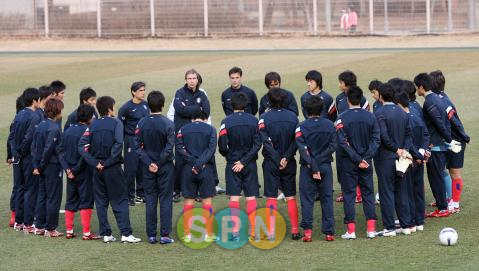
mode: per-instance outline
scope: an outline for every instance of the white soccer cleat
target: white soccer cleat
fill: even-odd
[[[356,236],[355,232],[351,233],[346,232],[345,234],[341,235],[342,240],[343,239],[354,240],[356,239]]]
[[[103,242],[106,243],[115,242],[116,240],[116,238],[114,236],[110,235],[111,236],[104,236],[103,238]]]
[[[134,237],[133,235],[128,235],[130,236],[122,236],[121,238],[121,242],[124,243],[136,243],[141,242],[141,239],[139,238]]]
[[[411,234],[411,230],[408,228],[399,228],[401,229],[396,229],[396,234],[400,234],[409,235]]]
[[[417,230],[416,226],[411,227],[409,228],[411,233],[416,233],[417,231]]]
[[[418,225],[420,226],[416,226],[416,230],[419,231],[424,231],[424,225]]]
[[[395,237],[396,235],[396,231],[394,230],[388,230],[384,229],[383,231],[377,233],[377,236],[390,237]]]
[[[377,233],[375,232],[367,232],[367,238],[372,239],[374,239],[376,237]]]

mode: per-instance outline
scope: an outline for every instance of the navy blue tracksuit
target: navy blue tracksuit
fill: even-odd
[[[126,182],[125,175],[121,167],[121,154],[123,143],[123,125],[118,119],[106,116],[98,119],[93,122],[80,139],[78,147],[81,155],[88,165],[95,168],[100,162],[104,167],[102,171],[95,170],[93,177],[94,197],[100,228],[100,236],[110,236],[112,232],[108,219],[108,205],[111,204],[120,231],[123,236],[128,236],[132,234],[132,230],[129,217],[128,192],[128,185]]]
[[[297,117],[299,113],[297,103],[293,94],[291,91],[283,89],[286,93],[287,95],[285,99],[283,104],[283,108],[293,112]],[[266,93],[261,99],[260,101],[259,114],[260,116],[268,110],[272,109],[267,95]]]
[[[213,197],[216,193],[215,185],[214,162],[213,158],[216,150],[217,138],[215,129],[209,124],[200,121],[196,121],[182,127],[178,132],[176,136],[176,154],[181,156],[183,161],[182,178],[182,193],[185,198],[195,198],[199,194],[199,198],[208,198]],[[193,167],[197,170],[198,174],[192,172]]]
[[[436,94],[431,91],[427,91],[425,98],[425,101],[423,105],[423,111],[425,123],[430,135],[431,156],[427,164],[427,173],[432,192],[436,201],[438,210],[447,210],[448,205],[446,197],[445,184],[443,180],[442,173],[445,168],[446,162],[446,149],[445,142],[449,143],[452,139],[451,132],[451,125],[447,115],[447,104]]]
[[[81,156],[78,150],[78,145],[81,138],[88,127],[84,124],[75,123],[77,124],[71,124],[67,130],[63,134],[62,146],[66,167],[64,170],[70,169],[74,175],[74,179],[69,179],[67,182],[67,195],[65,207],[65,210],[76,212],[79,210],[88,209],[92,209],[94,205],[93,186],[93,177],[94,167],[89,166]]]
[[[226,159],[225,175],[226,181],[226,194],[230,196],[241,196],[241,191],[243,191],[245,197],[259,196],[259,187],[256,161],[258,157],[257,153],[261,147],[261,138],[258,129],[258,119],[251,114],[243,112],[236,112],[226,117],[222,122],[219,133],[218,146],[219,151]],[[240,161],[244,168],[239,172],[235,173],[232,169],[236,161]]]
[[[68,115],[67,120],[65,124],[64,129],[63,131],[66,132],[68,128],[72,126],[73,125],[78,124],[77,109],[76,109]],[[98,114],[95,109],[93,119],[98,119]]]
[[[205,93],[199,89],[194,91],[188,88],[185,83],[185,86],[177,90],[174,99],[173,104],[175,111],[174,119],[175,129],[175,133],[178,133],[181,127],[187,124],[191,123],[192,117],[193,119],[193,114],[201,108],[209,115],[210,113],[210,104],[208,99]],[[182,183],[182,176],[183,164],[182,155],[175,155],[175,185],[174,189],[177,194],[181,191]]]
[[[307,119],[308,117],[304,108],[305,103],[310,97],[318,95],[322,100],[323,102],[323,108],[321,114],[321,116],[331,119],[333,117],[329,115],[332,111],[333,107],[333,100],[332,96],[322,89],[318,94],[313,94],[309,91],[305,92],[301,97],[300,99],[301,103],[301,108],[304,118]]]
[[[381,106],[382,108],[382,103],[378,100],[376,100],[373,104],[373,112],[376,112]]]
[[[13,155],[12,155],[10,142],[13,138],[13,131],[14,123],[13,120],[9,128],[9,136],[7,140],[7,161],[13,158]],[[12,188],[12,191],[10,199],[10,209],[12,212],[15,211],[15,205],[16,189],[15,182]]]
[[[405,149],[412,154],[415,153],[412,144],[412,133],[408,115],[398,106],[390,102],[386,102],[375,114],[380,127],[381,145],[374,159],[378,181],[381,211],[385,230],[395,230],[394,217],[395,210],[400,222],[401,228],[408,228],[413,226],[409,204],[409,198],[407,182],[396,174],[396,170],[395,161],[399,158],[396,152],[399,149]]]
[[[223,110],[226,116],[230,115],[234,112],[231,99],[234,94],[239,93],[243,93],[247,95],[248,99],[248,103],[244,111],[253,115],[256,115],[258,112],[258,100],[255,91],[243,85],[241,85],[239,89],[234,89],[230,87],[223,91],[221,98]]]
[[[36,204],[36,198],[31,198],[36,193],[37,183],[38,185],[37,177],[32,174],[33,170],[33,166],[31,152],[31,145],[36,127],[42,120],[39,114],[29,108],[25,108],[16,114],[11,132],[9,136],[9,142],[11,151],[11,155],[14,159],[13,163],[14,175],[14,190],[16,190],[15,205],[16,214],[15,221],[18,225],[24,223],[25,211],[29,221],[25,221],[29,226],[33,221],[33,215],[34,209],[30,208]]]
[[[420,104],[415,100],[413,101],[409,101],[409,105],[408,105],[410,112],[418,116],[424,123],[424,119],[423,110]]]
[[[413,225],[419,226],[424,224],[425,210],[424,174],[424,163],[417,164],[416,160],[423,160],[425,157],[415,157],[418,156],[414,153],[412,153],[414,159],[412,168],[406,172],[405,181],[407,181],[410,201],[409,202]],[[424,123],[420,117],[415,111],[410,111],[409,118],[412,134],[412,143],[415,150],[423,149],[424,151],[429,150],[429,133]]]
[[[160,232],[161,236],[169,236],[172,229],[172,197],[174,185],[174,167],[173,162],[174,158],[173,151],[175,144],[175,130],[173,122],[161,114],[152,114],[144,118],[137,124],[135,143],[135,151],[139,155],[142,166],[143,178],[143,184],[145,192],[146,204],[146,230],[148,237],[156,237],[158,217],[157,216],[157,204],[160,203],[160,218],[161,228]],[[158,166],[158,170],[155,174],[149,170],[149,166],[153,163]]]
[[[46,119],[39,124],[36,130],[32,144],[33,165],[34,169],[38,169],[40,173],[38,188],[38,200],[35,202],[36,206],[35,212],[36,220],[35,226],[40,229],[44,229],[48,231],[54,231],[58,226],[59,213],[62,197],[63,185],[62,181],[63,177],[63,168],[66,166],[64,162],[61,146],[62,135],[58,123],[50,119]]]
[[[147,103],[144,101],[138,104],[133,103],[131,99],[123,105],[119,110],[118,114],[118,118],[122,121],[124,129],[124,170],[128,185],[129,198],[134,200],[135,196],[143,198],[144,197],[144,193],[142,181],[142,175],[143,168],[139,161],[138,155],[134,152],[135,132],[136,127],[140,119],[149,115],[149,109]],[[136,180],[136,187],[135,184],[135,178]]]
[[[293,112],[286,109],[273,109],[261,115],[258,125],[263,145],[262,151],[264,158],[263,164],[264,184],[264,196],[270,198],[276,198],[278,195],[278,190],[280,187],[286,197],[291,197],[296,195],[296,172],[297,168],[296,161],[294,157],[297,149],[295,142],[295,130],[298,124],[298,118]],[[288,162],[286,168],[280,170],[280,162],[284,157]]]
[[[301,166],[300,171],[300,183],[299,187],[300,191],[302,216],[301,227],[306,230],[313,228],[313,211],[316,195],[319,193],[322,211],[322,216],[321,231],[325,234],[334,234],[334,211],[332,194],[333,190],[333,176],[331,164],[332,153],[335,151],[337,142],[336,132],[333,123],[324,116],[322,117],[312,117],[299,124],[295,132],[296,143],[301,157],[300,162]],[[315,180],[312,176],[315,172],[320,172],[321,180]]]
[[[364,213],[367,220],[377,220],[375,209],[375,201],[373,179],[373,167],[372,160],[380,144],[380,129],[377,121],[373,114],[361,108],[351,108],[341,114],[336,122],[336,127],[338,139],[338,156],[341,157],[342,165],[341,169],[344,173],[341,183],[341,187],[344,199],[344,224],[355,223],[355,211],[356,187],[359,185],[361,191]],[[370,166],[366,169],[359,168],[359,165],[364,159]]]

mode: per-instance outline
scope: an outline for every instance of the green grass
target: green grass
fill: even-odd
[[[355,241],[338,240],[330,243],[324,242],[317,223],[314,230],[314,242],[306,244],[290,240],[289,236],[275,249],[263,251],[247,244],[241,249],[230,251],[215,245],[203,250],[191,250],[178,241],[170,246],[150,245],[145,242],[136,245],[110,244],[60,239],[52,240],[15,232],[7,227],[12,176],[11,169],[2,164],[0,168],[0,261],[3,270],[29,269],[34,270],[96,269],[100,270],[153,269],[190,270],[256,269],[261,270],[386,270],[475,270],[479,264],[477,227],[479,220],[479,204],[476,197],[479,192],[478,170],[475,166],[478,150],[475,140],[479,133],[479,117],[474,112],[479,101],[476,88],[479,71],[479,51],[432,51],[421,52],[393,51],[363,52],[248,52],[170,53],[38,54],[3,55],[0,59],[0,141],[5,143],[10,122],[14,113],[15,98],[25,87],[42,85],[56,79],[62,79],[67,85],[65,117],[77,104],[81,87],[91,86],[101,95],[110,95],[116,98],[118,106],[129,99],[129,85],[136,80],[146,81],[148,90],[156,89],[164,92],[169,104],[175,92],[183,83],[184,71],[193,67],[201,73],[212,105],[212,119],[217,128],[223,116],[220,104],[220,94],[228,85],[227,70],[234,65],[242,67],[245,72],[243,77],[244,83],[255,90],[260,97],[265,91],[263,77],[266,72],[277,71],[282,75],[282,86],[293,91],[298,99],[306,88],[304,76],[309,69],[318,69],[323,73],[325,89],[334,96],[338,94],[337,74],[346,69],[354,70],[359,78],[359,84],[365,91],[371,79],[385,80],[397,76],[410,79],[419,72],[441,69],[447,77],[447,92],[455,103],[473,143],[468,146],[464,170],[465,188],[462,200],[463,212],[445,219],[427,220],[424,232],[390,239],[365,240],[365,220],[360,204],[357,209],[359,239]],[[130,208],[130,216],[135,235],[145,239],[144,205]],[[438,245],[438,232],[445,227],[453,227],[459,232],[459,244],[453,248]],[[344,231],[342,204],[335,204],[335,216],[337,236]],[[217,196],[214,201],[216,211],[227,207],[227,196]],[[218,155],[217,159],[220,179],[224,187],[224,159]],[[174,204],[174,234],[180,212],[181,204]],[[317,203],[315,211],[315,222],[319,223],[321,211]],[[287,219],[286,204],[282,202],[279,206],[281,212]],[[427,202],[432,201],[429,186],[426,184]],[[111,217],[114,235],[118,236],[115,220]],[[97,219],[94,213],[93,230],[98,231]],[[60,230],[64,230],[64,216],[60,215]],[[259,205],[264,207],[264,200],[260,200]],[[3,150],[0,159],[6,158]],[[340,190],[335,180],[335,190]],[[81,225],[78,217],[75,225]]]

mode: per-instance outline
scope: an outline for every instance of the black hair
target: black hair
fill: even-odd
[[[233,110],[245,110],[246,106],[247,106],[249,101],[248,97],[245,93],[239,92],[233,95],[231,99]]]
[[[47,98],[51,95],[55,93],[54,92],[52,88],[49,86],[46,85],[39,87],[40,100],[43,100]]]
[[[78,122],[85,123],[87,123],[93,118],[95,109],[90,105],[88,104],[81,104],[77,109],[77,116]]]
[[[323,88],[322,81],[322,76],[320,72],[316,70],[311,70],[310,72],[309,70],[305,77],[305,80],[310,81],[308,80],[312,80],[316,82],[316,83],[320,90],[321,89]]]
[[[207,112],[206,112],[201,108],[199,109],[193,113],[192,118],[195,119],[207,120],[209,116]]]
[[[81,90],[79,96],[80,100],[80,104],[82,104],[89,99],[97,96],[96,92],[90,87],[88,87]]]
[[[394,98],[394,94],[395,92],[393,86],[389,83],[384,83],[386,84],[382,84],[379,89],[380,96],[384,102],[393,102]]]
[[[368,89],[371,91],[380,89],[379,88],[379,87],[382,83],[381,81],[374,79],[376,80],[372,80],[369,84]]]
[[[63,102],[61,100],[54,98],[50,98],[52,99],[48,99],[45,104],[45,114],[48,118],[52,119],[56,117],[57,115],[61,114],[62,109],[63,111],[64,106]]]
[[[103,97],[99,97],[96,104],[97,109],[100,116],[107,116],[109,112],[109,110],[113,110],[114,104],[115,106],[115,101],[112,97],[108,96],[101,96]]]
[[[394,92],[398,92],[402,90],[401,89],[404,83],[404,80],[400,78],[396,77],[391,79],[386,82],[392,85]]]
[[[165,102],[165,96],[160,91],[152,90],[148,95],[147,99],[148,105],[152,113],[156,113],[161,112],[164,106]]]
[[[236,67],[232,67],[229,71],[229,76],[231,76],[233,74],[238,73],[240,76],[241,78],[242,74],[242,69],[238,67],[234,66]]]
[[[323,101],[320,97],[316,96],[311,96],[306,100],[304,104],[304,108],[308,116],[320,116],[321,113],[324,105]]]
[[[408,99],[411,101],[415,101],[416,99],[416,94],[415,96],[416,90],[415,86],[413,82],[409,80],[405,80],[403,85],[401,89],[404,92],[408,95]]]
[[[18,97],[17,96],[16,103],[16,113],[18,113],[20,111],[25,108],[23,97],[23,94]]]
[[[404,107],[408,107],[409,105],[409,98],[407,93],[403,91],[398,91],[400,92],[396,92],[394,96],[394,103],[399,104]]]
[[[416,75],[414,79],[414,83],[417,87],[418,88],[423,87],[425,91],[430,91],[432,88],[432,80],[430,76],[426,73],[421,73],[417,75]]]
[[[139,90],[139,89],[143,87],[143,88],[147,85],[143,82],[139,81],[138,82],[134,82],[131,86],[130,91],[131,89],[131,94],[133,97],[133,92],[135,92]]]
[[[362,89],[358,86],[354,85],[350,87],[347,93],[347,97],[350,104],[354,106],[359,106],[363,96],[363,92]]]
[[[60,92],[66,89],[66,85],[61,81],[60,80],[56,80],[52,82],[51,81],[50,86],[54,93],[58,94]]]
[[[438,70],[434,71],[429,74],[431,78],[432,82],[432,86],[431,90],[436,93],[440,93],[440,92],[444,91],[446,81],[444,76],[441,70]]]
[[[281,83],[281,79],[280,75],[276,72],[270,72],[265,75],[265,81],[264,81],[267,88],[269,88],[270,84],[274,81],[278,81],[279,85]]]
[[[338,79],[340,81],[344,82],[345,86],[349,87],[358,85],[357,84],[357,78],[355,74],[351,71],[349,70],[347,70],[339,74]]]
[[[25,107],[29,107],[32,106],[34,101],[39,101],[40,99],[40,94],[38,90],[39,89],[33,88],[26,88],[21,96],[22,98],[23,96],[23,104]]]
[[[268,91],[267,96],[272,108],[276,109],[280,109],[284,107],[284,100],[285,100],[287,96],[286,91],[280,88],[273,88]]]

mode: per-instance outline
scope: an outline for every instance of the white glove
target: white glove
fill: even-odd
[[[423,156],[425,155],[425,149],[421,148],[417,151]]]
[[[462,146],[460,142],[453,140],[449,143],[448,144],[448,149],[453,152],[455,153],[459,153],[462,149]]]
[[[396,168],[396,172],[400,175],[403,176],[409,167],[412,163],[412,160],[407,158],[400,157],[399,159],[395,161]]]

